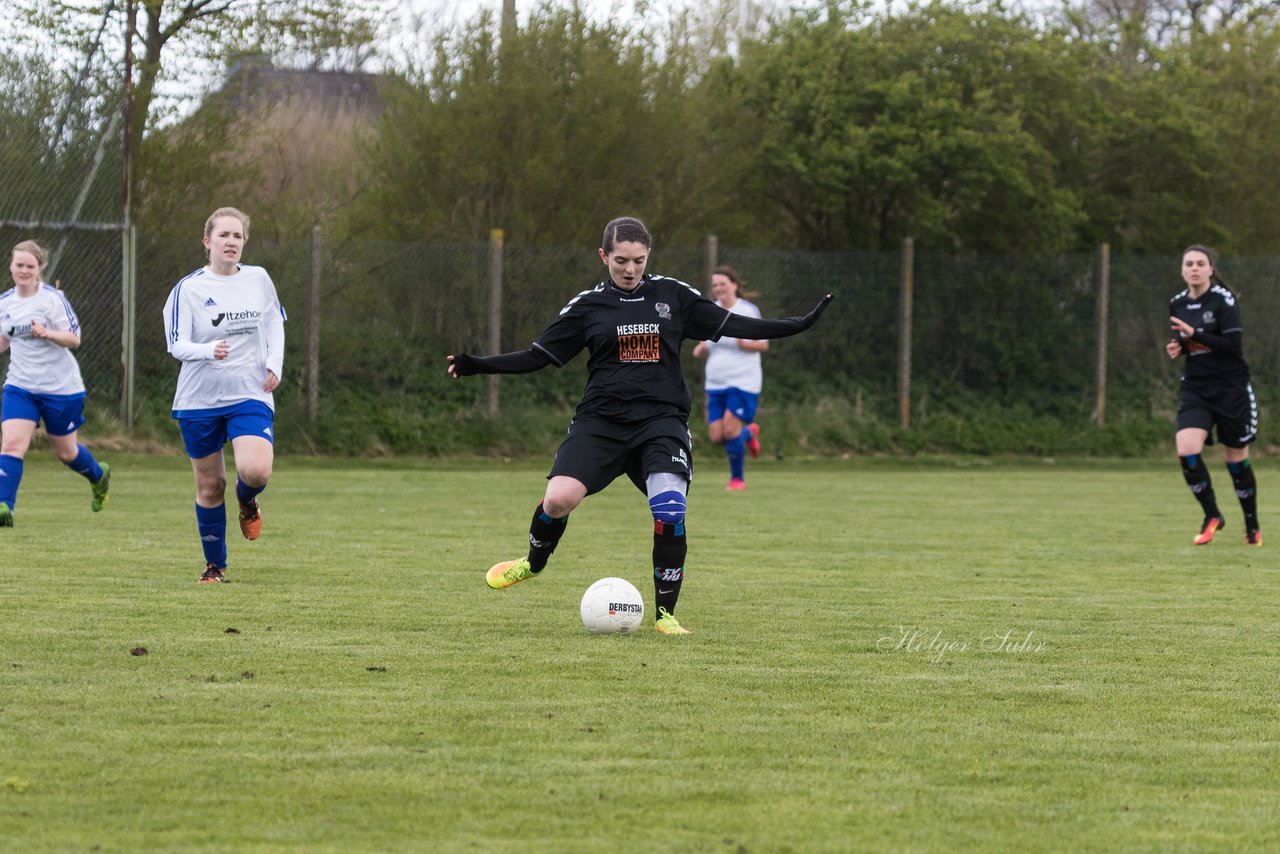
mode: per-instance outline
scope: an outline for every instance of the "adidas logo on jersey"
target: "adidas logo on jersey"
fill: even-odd
[[[66,429],[69,430],[74,430],[75,426],[74,422],[69,422]]]
[[[215,300],[211,297],[205,301],[204,306],[207,307],[216,306]]]
[[[268,427],[263,430],[264,434],[271,438],[272,434],[272,427]]]

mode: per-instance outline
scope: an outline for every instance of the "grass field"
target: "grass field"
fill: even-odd
[[[1274,850],[1280,846],[1280,728],[1277,724],[1280,588],[1273,550],[1244,547],[1238,507],[1220,461],[1212,469],[1231,527],[1207,548],[1189,544],[1200,517],[1174,463],[773,462],[752,466],[746,494],[724,493],[722,465],[707,456],[691,497],[689,574],[678,614],[694,635],[668,639],[647,628],[632,637],[586,635],[577,614],[581,591],[604,574],[631,578],[652,608],[649,513],[643,497],[623,481],[580,507],[546,576],[497,593],[481,577],[491,562],[521,554],[547,462],[453,464],[278,460],[260,541],[231,540],[230,585],[202,585],[186,459],[116,457],[111,506],[91,515],[88,488],[41,449],[30,454],[15,529],[0,531],[0,849],[8,851],[489,851],[823,851]],[[1280,481],[1259,461],[1264,530]]]

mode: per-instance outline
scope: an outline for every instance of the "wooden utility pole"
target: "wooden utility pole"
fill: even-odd
[[[318,223],[312,227],[311,238],[311,272],[308,305],[307,411],[309,419],[314,422],[318,417],[318,398],[320,362],[322,254],[322,227]]]
[[[900,291],[899,321],[898,386],[899,392],[898,403],[900,427],[908,430],[910,423],[913,311],[914,267],[914,245],[912,237],[906,237],[903,242],[902,253]]]
[[[1106,382],[1108,354],[1109,290],[1110,268],[1110,258],[1109,243],[1103,243],[1100,249],[1099,262],[1099,283],[1096,313],[1096,352],[1095,375],[1096,398],[1091,418],[1096,425],[1103,426],[1105,422],[1106,396]]]
[[[499,353],[501,346],[501,318],[504,230],[493,228],[490,232],[490,284],[489,324],[489,353]],[[491,373],[488,378],[488,403],[490,417],[496,417],[499,413],[499,376]]]

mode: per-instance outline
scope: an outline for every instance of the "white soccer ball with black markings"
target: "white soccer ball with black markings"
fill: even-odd
[[[630,633],[641,625],[644,614],[644,602],[638,589],[624,578],[606,577],[595,582],[586,591],[581,601],[580,612],[584,625],[590,632],[599,634]]]

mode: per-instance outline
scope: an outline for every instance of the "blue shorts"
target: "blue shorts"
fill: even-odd
[[[227,441],[242,436],[258,436],[274,443],[273,412],[270,407],[260,401],[246,401],[241,403],[209,410],[187,410],[173,414],[179,424],[188,456],[193,459],[201,459],[221,450]]]
[[[731,412],[744,424],[751,424],[755,419],[759,394],[744,391],[735,387],[711,391],[707,391],[706,417],[709,424],[722,420],[726,412]]]
[[[83,409],[86,393],[61,395],[33,393],[15,386],[5,385],[0,400],[0,420],[19,419],[33,421],[39,424],[43,418],[46,433],[50,436],[64,436],[75,432],[84,424]]]

